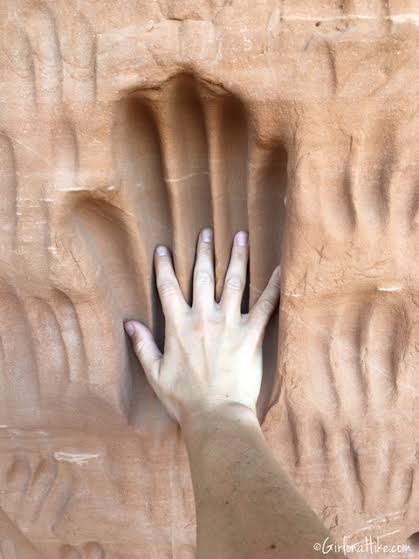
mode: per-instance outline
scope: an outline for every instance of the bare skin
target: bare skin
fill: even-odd
[[[266,326],[279,301],[280,279],[279,267],[274,271],[267,286],[257,302],[247,315],[241,315],[241,302],[245,283],[249,248],[247,234],[243,232],[236,233],[222,297],[218,304],[214,297],[213,238],[211,229],[204,229],[199,237],[194,275],[192,308],[186,303],[181,293],[167,248],[158,246],[155,255],[157,284],[166,320],[166,333],[164,355],[160,352],[149,329],[136,321],[128,321],[124,326],[132,340],[134,350],[152,387],[170,414],[180,424],[188,453],[194,490],[197,520],[198,559],[226,559],[319,558],[320,554],[312,548],[315,542],[323,542],[328,535],[327,531],[287,478],[265,440],[256,415],[256,405],[262,381],[262,342]],[[329,557],[339,557],[329,552]]]

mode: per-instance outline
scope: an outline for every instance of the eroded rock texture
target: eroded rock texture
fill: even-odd
[[[281,260],[284,269],[279,334],[275,318],[265,344],[266,371],[260,405],[267,436],[284,466],[335,535],[354,543],[369,535],[400,545],[419,530],[418,475],[419,252],[418,85],[418,40],[419,6],[415,0],[282,0],[108,1],[96,0],[0,0],[0,110],[0,361],[0,555],[5,558],[113,559],[158,558],[189,559],[194,557],[194,511],[187,461],[178,428],[168,419],[134,360],[122,331],[122,320],[133,316],[151,325],[161,341],[164,327],[153,284],[152,251],[157,242],[171,245],[184,294],[189,297],[195,238],[200,228],[211,223],[215,227],[218,291],[226,268],[232,234],[241,227],[251,230],[250,302],[256,299],[275,264]],[[277,360],[278,336],[283,350]]]

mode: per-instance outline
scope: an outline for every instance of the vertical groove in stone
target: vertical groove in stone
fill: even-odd
[[[239,100],[229,95],[223,94],[210,96],[206,103],[206,125],[208,130],[211,194],[214,222],[216,257],[216,297],[220,297],[227,267],[229,260],[233,236],[239,229],[248,230],[247,211],[247,188],[248,132],[247,119],[244,107]]]
[[[165,179],[170,204],[173,228],[173,249],[175,265],[180,285],[185,297],[190,300],[191,277],[197,236],[201,228],[212,224],[211,198],[208,159],[208,146],[203,107],[195,81],[189,76],[181,75],[170,83],[161,102],[158,123],[159,134],[161,138]]]

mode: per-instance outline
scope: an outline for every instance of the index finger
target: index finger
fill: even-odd
[[[255,303],[248,316],[248,326],[253,336],[257,339],[262,339],[267,325],[270,319],[277,307],[280,295],[280,282],[281,276],[280,267],[278,266],[273,272],[267,285],[256,303]]]

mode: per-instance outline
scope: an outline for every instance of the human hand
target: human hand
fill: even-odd
[[[256,404],[262,382],[262,344],[265,328],[278,302],[280,283],[280,268],[275,269],[267,286],[248,315],[241,315],[241,303],[245,285],[249,250],[247,232],[236,233],[222,296],[219,304],[214,297],[213,234],[211,229],[204,229],[199,236],[193,282],[193,306],[189,306],[184,299],[174,272],[170,255],[166,247],[157,247],[155,254],[157,285],[166,322],[164,355],[160,352],[149,329],[141,323],[131,320],[125,323],[125,328],[132,340],[134,350],[144,370],[148,380],[167,410],[181,425],[192,416],[212,410],[223,404],[240,404],[249,408],[256,414]]]

